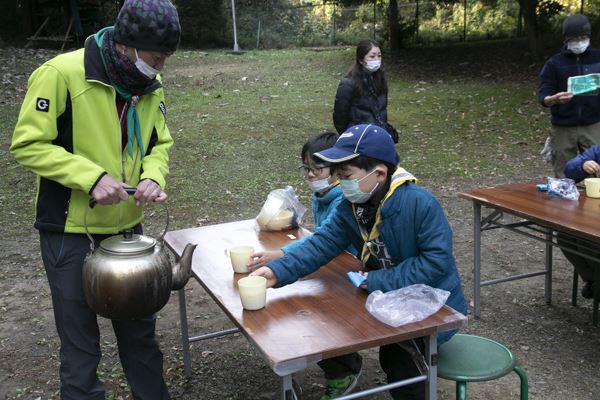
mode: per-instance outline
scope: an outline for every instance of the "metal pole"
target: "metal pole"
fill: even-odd
[[[192,373],[191,362],[189,338],[189,332],[187,320],[187,315],[185,295],[185,287],[178,291],[179,302],[180,324],[181,335],[183,356],[184,366],[184,374],[186,377],[190,377]]]
[[[416,0],[415,22],[415,40],[417,44],[419,41],[419,0]]]
[[[257,50],[259,48],[259,44],[261,28],[261,20],[259,16],[258,21],[258,23],[257,36],[256,46]]]
[[[377,0],[374,0],[373,3],[373,30],[372,39],[375,40],[376,40],[376,27],[375,29],[376,23],[376,6]]]
[[[553,235],[552,236],[553,230],[547,227],[545,237],[547,241],[545,247],[545,264],[546,268],[545,285],[545,299],[547,304],[551,304],[552,294],[552,278],[553,256],[553,248],[551,243]]]
[[[333,45],[335,44],[336,24],[336,3],[334,0],[333,4],[332,21],[332,31],[330,41],[330,45],[334,46]]]
[[[464,0],[464,12],[463,31],[463,41],[466,41],[467,27],[467,0]]]
[[[474,278],[473,283],[474,287],[473,291],[474,303],[474,312],[473,314],[475,318],[480,318],[480,310],[481,270],[481,204],[473,201],[474,217],[473,225],[474,239]]]
[[[238,52],[240,51],[237,40],[236,18],[235,9],[235,0],[231,0],[232,10],[233,27],[234,43],[233,52]]]

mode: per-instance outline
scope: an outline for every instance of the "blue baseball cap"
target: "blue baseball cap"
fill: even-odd
[[[345,162],[360,156],[363,156],[375,159],[394,165],[398,164],[398,157],[394,143],[388,132],[384,129],[376,125],[370,124],[361,124],[349,128],[339,136],[334,146],[314,154],[314,156],[324,161],[331,163],[340,163]]]

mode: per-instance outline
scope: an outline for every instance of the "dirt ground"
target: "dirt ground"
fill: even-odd
[[[482,289],[482,314],[480,319],[469,318],[469,324],[463,331],[488,337],[503,342],[513,351],[530,378],[530,399],[598,399],[600,391],[600,336],[591,323],[591,301],[580,298],[578,308],[570,305],[572,269],[556,250],[552,305],[545,304],[542,277],[491,286]],[[57,356],[58,348],[47,284],[38,255],[38,241],[34,233],[25,241],[14,241],[4,232],[2,279],[0,283],[0,398],[53,399],[58,397]],[[266,399],[277,398],[278,381],[241,334],[192,343],[193,374],[190,379],[183,378],[177,298],[173,295],[168,305],[159,313],[158,332],[165,356],[166,374],[174,399]],[[466,296],[472,300],[472,204],[457,197],[455,193],[487,183],[455,180],[429,181],[429,188],[439,198],[447,212],[454,231],[455,252]],[[494,231],[484,234],[482,255],[485,277],[495,277],[540,268],[543,264],[543,246],[510,233]],[[191,281],[186,288],[191,334],[205,333],[232,327],[230,322],[196,282]],[[114,340],[108,321],[101,319],[103,355],[101,376],[113,383],[113,393],[124,393],[115,386],[123,386]],[[511,374],[497,381],[469,385],[470,399],[505,399],[518,397],[518,378]],[[303,399],[318,399],[324,383],[319,368],[312,366],[295,378],[303,390]],[[385,381],[377,360],[377,350],[364,351],[365,365],[358,389]],[[451,383],[439,379],[441,400],[453,398],[455,389]],[[116,394],[111,398],[127,398]],[[389,398],[386,394],[374,398]]]
[[[578,308],[570,305],[572,269],[559,252],[554,250],[553,304],[544,303],[543,276],[482,288],[482,315],[478,320],[469,315],[469,324],[463,331],[488,337],[507,344],[529,376],[531,400],[575,400],[600,399],[600,334],[591,322],[591,301],[580,297]],[[2,244],[0,248],[0,399],[58,399],[58,347],[48,286],[39,255],[39,244],[36,232],[32,228],[24,234],[15,235],[0,225]],[[192,344],[193,375],[188,379],[183,376],[177,296],[172,296],[168,305],[158,313],[157,331],[165,357],[165,375],[174,399],[273,399],[277,397],[279,385],[278,379],[241,334],[237,334]],[[472,204],[456,196],[458,192],[477,187],[542,178],[551,171],[541,162],[528,175],[506,177],[498,180],[428,179],[422,184],[438,197],[445,209],[454,231],[454,250],[467,299],[472,300],[472,271],[473,259]],[[504,231],[494,231],[483,234],[482,260],[484,278],[498,277],[543,268],[543,249],[541,244]],[[206,333],[233,327],[227,318],[195,281],[190,281],[186,288],[190,334]],[[107,397],[113,399],[130,399],[123,377],[109,321],[100,318],[103,358],[99,373],[107,388]],[[509,399],[518,397],[518,379],[513,373],[499,380],[469,385],[469,399]],[[318,399],[325,383],[318,367],[312,366],[295,377],[302,390],[301,399]],[[378,363],[376,350],[364,351],[364,369],[357,389],[364,389],[385,380]],[[439,399],[454,399],[454,385],[439,379]],[[388,394],[381,394],[374,399],[388,399]]]

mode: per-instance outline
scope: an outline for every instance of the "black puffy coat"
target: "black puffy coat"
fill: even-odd
[[[361,94],[349,75],[345,77],[340,81],[336,94],[333,115],[333,122],[337,132],[341,134],[349,127],[359,124],[370,123],[380,125],[387,122],[387,92],[376,96],[371,75],[363,72],[362,76],[366,86],[368,89],[364,95]],[[374,111],[379,114],[377,118]]]

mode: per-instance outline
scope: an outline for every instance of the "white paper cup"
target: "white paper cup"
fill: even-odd
[[[248,276],[238,280],[238,288],[242,305],[245,310],[257,310],[265,307],[266,301],[266,287],[267,279],[261,276]]]
[[[247,273],[248,271],[247,264],[249,263],[251,256],[254,252],[253,247],[249,246],[236,246],[229,249],[225,250],[225,254],[230,258],[233,269],[236,273]]]
[[[600,178],[588,178],[583,181],[585,182],[584,183],[586,188],[586,195],[587,197],[596,198],[600,198]]]

